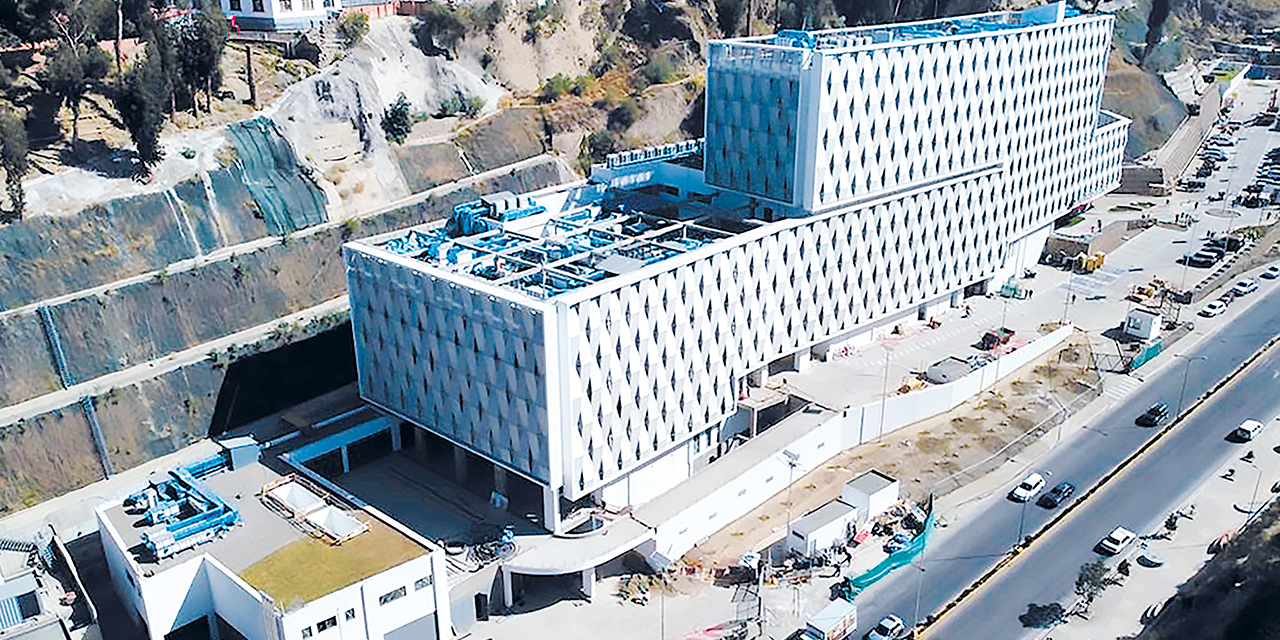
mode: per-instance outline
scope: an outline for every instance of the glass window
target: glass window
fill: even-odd
[[[356,615],[355,609],[349,609],[345,612],[344,619],[349,621],[355,619]]]
[[[241,0],[229,0],[230,11],[241,11]]]
[[[313,629],[309,626],[302,629],[302,633],[301,637],[305,639],[307,638],[311,638],[313,634],[312,630]]]
[[[264,0],[252,0],[253,11],[260,13],[264,12]]]
[[[336,616],[323,620],[316,625],[317,632],[322,632],[337,626],[337,621]]]
[[[280,0],[280,6],[282,12],[288,11],[292,11],[292,0]]]
[[[406,587],[403,586],[395,590],[380,596],[379,601],[379,605],[385,605],[406,595],[407,591]]]
[[[419,579],[414,583],[415,591],[424,589],[432,585],[433,581],[432,576],[426,576]]]

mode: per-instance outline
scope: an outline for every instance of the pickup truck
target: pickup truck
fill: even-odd
[[[980,344],[981,348],[985,350],[989,350],[1001,345],[1006,344],[1015,333],[1013,330],[1003,327],[998,329],[992,330],[983,335]]]

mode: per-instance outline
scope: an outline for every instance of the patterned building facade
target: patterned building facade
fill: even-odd
[[[964,287],[1005,277],[1035,260],[1053,219],[1117,186],[1128,121],[1098,109],[1112,24],[1109,16],[1068,16],[1061,6],[914,24],[818,32],[784,32],[776,36],[713,43],[708,74],[707,137],[698,162],[659,159],[597,168],[589,185],[570,185],[533,196],[543,210],[519,219],[492,218],[487,227],[459,236],[456,223],[427,225],[347,245],[346,252],[361,391],[365,398],[545,487],[550,503],[594,494],[615,505],[643,503],[694,472],[696,455],[721,440],[746,376],[780,359],[857,335],[875,324],[955,300]],[[616,195],[638,190],[648,194],[643,202]]]

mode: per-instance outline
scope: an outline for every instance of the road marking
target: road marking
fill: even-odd
[[[1123,400],[1135,391],[1143,382],[1128,375],[1115,375],[1104,378],[1103,392],[1103,396],[1116,400]]]

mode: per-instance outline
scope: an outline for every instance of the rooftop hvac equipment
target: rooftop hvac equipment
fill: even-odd
[[[143,513],[142,524],[151,528],[140,535],[144,545],[159,561],[216,538],[239,521],[239,513],[208,487],[199,482],[187,468],[180,468],[164,474],[152,473],[147,488],[126,498],[124,509]],[[192,466],[204,471],[213,464],[207,460]]]

